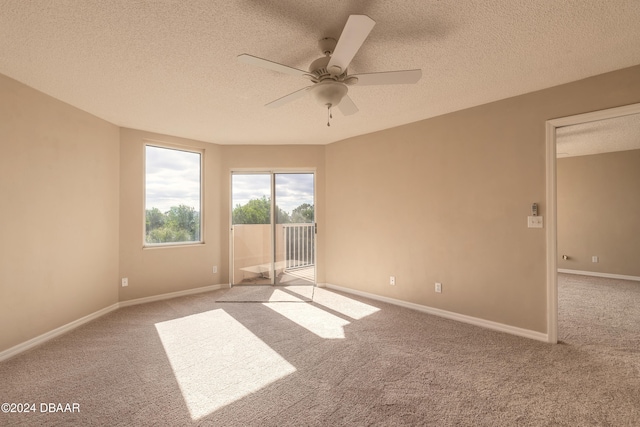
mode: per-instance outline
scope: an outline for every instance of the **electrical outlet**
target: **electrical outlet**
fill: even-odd
[[[217,271],[217,266],[213,266],[212,270],[213,272],[213,274],[217,274],[218,270]]]
[[[122,287],[127,287],[128,285],[128,278],[123,278],[122,277],[121,282]]]
[[[437,293],[441,293],[442,291],[442,284],[438,282],[436,282],[435,285],[435,292]]]
[[[390,285],[395,286],[396,282],[395,276],[390,276]]]
[[[599,261],[599,257],[597,256],[592,256],[592,262],[594,263],[598,263]]]

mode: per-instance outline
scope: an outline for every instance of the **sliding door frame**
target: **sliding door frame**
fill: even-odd
[[[233,225],[233,175],[249,174],[270,174],[271,178],[270,182],[271,200],[270,207],[271,225],[270,229],[271,243],[271,273],[275,273],[276,243],[276,238],[275,233],[277,222],[275,207],[276,207],[275,186],[275,176],[278,174],[313,174],[313,180],[314,229],[316,231],[318,222],[317,213],[317,170],[314,166],[313,168],[231,168],[229,171],[229,216],[228,228],[229,232],[229,286],[234,287],[234,248]],[[314,270],[313,287],[317,286],[318,257],[317,256],[317,239],[314,239]],[[273,274],[271,286],[274,286],[276,282],[275,274]]]

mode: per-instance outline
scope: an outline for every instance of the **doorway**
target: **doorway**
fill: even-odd
[[[315,174],[311,172],[255,172],[233,171],[231,176],[231,286],[271,285],[276,286],[314,286],[316,282],[316,249],[315,194]]]
[[[572,116],[546,121],[546,128],[547,155],[546,164],[546,188],[548,212],[547,227],[547,339],[550,343],[558,343],[558,267],[557,228],[557,169],[556,130],[563,127],[584,124],[604,120],[617,118],[634,114],[640,114],[640,103],[620,107]]]

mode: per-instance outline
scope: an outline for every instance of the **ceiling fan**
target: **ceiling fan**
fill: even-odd
[[[308,72],[247,54],[238,55],[238,61],[279,72],[308,78],[313,84],[282,97],[265,105],[266,107],[275,108],[302,97],[309,93],[322,105],[326,107],[330,119],[332,107],[338,107],[344,115],[350,115],[355,113],[359,110],[347,94],[349,85],[370,85],[413,84],[420,80],[422,73],[420,69],[397,71],[356,74],[348,75],[347,68],[376,23],[366,15],[350,15],[340,37],[337,41],[333,38],[324,38],[319,41],[319,47],[325,56],[315,60],[311,64]]]

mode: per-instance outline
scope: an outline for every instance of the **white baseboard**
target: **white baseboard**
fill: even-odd
[[[435,308],[369,293],[327,283],[324,284],[327,288],[336,290],[396,305],[434,315],[441,317],[490,329],[544,342],[548,342],[548,334],[525,329],[487,320]]]
[[[124,307],[167,299],[222,289],[229,285],[211,285],[209,286],[180,291],[142,298],[116,303],[50,331],[1,352],[0,353],[0,362],[15,356],[25,351],[70,331],[84,324],[118,309]]]
[[[574,274],[579,275],[591,276],[596,277],[609,278],[627,280],[636,281],[640,281],[640,277],[636,276],[623,275],[617,274],[604,273],[596,272],[585,271],[566,269],[557,269],[558,273]]]
[[[119,303],[119,307],[125,307],[168,299],[195,294],[217,290],[222,289],[229,285],[223,285],[219,284],[217,285],[213,285],[168,293],[146,297],[130,300],[122,301]]]
[[[58,336],[68,332],[82,325],[109,313],[119,308],[119,304],[116,303],[88,315],[52,330],[15,346],[1,352],[0,353],[0,362],[7,359],[52,339]]]

